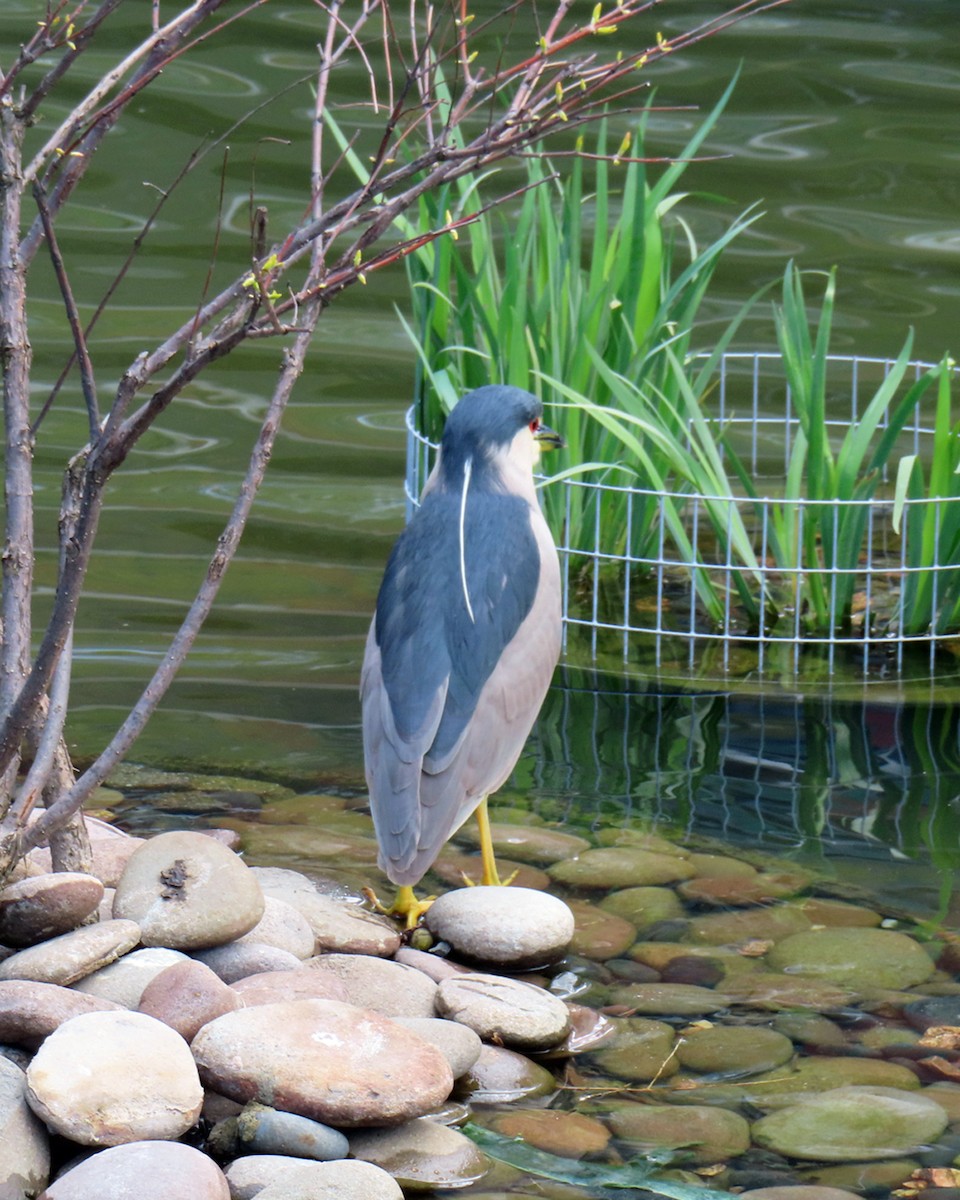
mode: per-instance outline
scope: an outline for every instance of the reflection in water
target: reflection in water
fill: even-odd
[[[591,679],[584,673],[568,671],[549,697],[539,727],[539,746],[529,782],[542,798],[545,814],[585,826],[644,824],[667,827],[688,837],[704,835],[742,846],[807,860],[816,858],[843,879],[895,894],[898,902],[933,912],[943,880],[960,864],[960,707],[954,704],[864,703],[785,695],[700,694],[633,691],[616,680]]]

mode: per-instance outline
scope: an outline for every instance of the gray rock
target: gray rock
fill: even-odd
[[[0,981],[0,1043],[10,1043],[35,1048],[59,1026],[74,1017],[88,1012],[119,1011],[122,1007],[112,1002],[86,995],[58,985],[22,980]]]
[[[311,970],[340,980],[346,989],[348,1003],[370,1009],[389,1017],[400,1016],[428,1017],[436,1015],[437,986],[420,971],[396,962],[369,955],[353,954],[323,954],[308,960],[306,966]]]
[[[255,927],[238,939],[239,944],[255,943],[268,945],[287,952],[302,960],[311,957],[316,951],[316,939],[311,926],[307,919],[297,908],[286,901],[271,895],[265,895],[264,915]]]
[[[180,952],[159,947],[138,950],[127,954],[117,961],[90,974],[73,984],[73,990],[109,1000],[128,1009],[137,1009],[144,990],[151,981],[173,964],[186,960],[186,956]]]
[[[300,969],[301,959],[286,950],[262,943],[245,942],[237,940],[220,946],[194,952],[194,958],[207,966],[225,983],[230,984],[250,976],[256,976],[266,972],[288,971]]]
[[[428,1113],[448,1097],[454,1080],[444,1055],[417,1035],[374,1012],[334,1001],[301,1000],[242,1009],[211,1021],[196,1036],[191,1046],[205,1085],[222,1094],[244,1102],[254,1099],[338,1127],[391,1124]]]
[[[424,923],[434,936],[449,943],[458,954],[475,961],[514,968],[535,966],[554,961],[562,956],[574,935],[574,916],[563,901],[548,893],[517,887],[476,886],[447,892],[436,899],[425,915]]]
[[[490,1170],[491,1160],[461,1132],[427,1119],[421,1119],[408,1122],[396,1129],[380,1129],[351,1135],[350,1152],[357,1159],[375,1164],[391,1174],[403,1188],[414,1190],[465,1188],[477,1182]]]
[[[147,1140],[112,1147],[92,1155],[67,1171],[51,1184],[43,1194],[40,1200],[118,1200],[129,1197],[138,1200],[230,1200],[230,1193],[225,1176],[210,1158],[198,1150],[178,1142]]]
[[[345,1134],[329,1126],[300,1115],[257,1104],[249,1104],[237,1115],[220,1122],[210,1133],[208,1145],[218,1159],[230,1159],[246,1154],[276,1155],[323,1161],[342,1159],[349,1154],[349,1144]]]
[[[7,1059],[0,1057],[0,1197],[35,1196],[45,1185],[49,1175],[50,1159],[47,1132],[29,1107],[26,1096],[26,1078],[23,1071]]]
[[[202,1026],[215,1018],[242,1006],[243,1000],[205,964],[187,958],[169,967],[153,979],[143,991],[139,1006],[140,1011],[159,1020],[177,1031],[189,1043]]]
[[[124,1011],[91,1013],[73,1018],[48,1037],[27,1069],[28,1103],[52,1129],[80,1145],[111,1146],[148,1139],[175,1139],[198,1120],[204,1093],[187,1043],[168,1026],[143,1014]]]
[[[28,946],[74,929],[98,907],[105,888],[97,877],[75,872],[61,872],[29,877],[0,890],[0,943],[17,947]]]
[[[226,1170],[232,1200],[292,1200],[403,1200],[403,1194],[399,1186],[389,1174],[370,1163],[358,1161],[312,1162],[275,1155],[252,1155],[236,1159]]]
[[[308,877],[298,872],[280,868],[253,868],[265,894],[281,899],[301,912],[312,928],[316,941],[316,953],[339,952],[391,957],[400,946],[400,934],[395,923],[362,907],[359,903],[322,894]]]
[[[449,1064],[455,1080],[469,1071],[477,1061],[483,1044],[478,1034],[467,1026],[456,1021],[428,1018],[394,1017],[394,1021],[416,1033],[443,1053]]]
[[[437,1012],[472,1028],[482,1039],[518,1049],[544,1049],[563,1041],[570,1029],[570,1016],[566,1004],[542,988],[518,980],[491,975],[475,973],[444,980],[438,985]]]
[[[264,898],[255,875],[237,855],[212,838],[193,832],[172,832],[159,835],[140,846],[130,859],[117,885],[113,915],[138,921],[144,945],[193,950],[220,945],[243,936],[264,916]]]
[[[113,962],[141,941],[140,927],[132,920],[111,920],[75,930],[18,952],[0,963],[0,980],[29,980],[66,986]]]

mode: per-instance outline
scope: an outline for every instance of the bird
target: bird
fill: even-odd
[[[368,636],[360,678],[365,771],[381,869],[399,890],[389,912],[415,925],[430,901],[418,901],[413,890],[453,833],[476,811],[480,827],[482,884],[500,884],[493,853],[486,798],[505,783],[518,759],[547,692],[560,653],[562,621],[559,555],[536,496],[533,471],[542,450],[563,446],[563,439],[542,421],[543,405],[536,396],[520,388],[497,384],[478,387],[458,400],[447,418],[436,463],[423,490],[420,507],[395,544],[387,562]]]

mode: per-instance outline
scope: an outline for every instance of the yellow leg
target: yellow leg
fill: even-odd
[[[499,876],[495,860],[488,809],[487,799],[485,796],[476,810],[476,817],[479,829],[481,858],[482,864],[481,884],[485,886],[500,886],[502,882]]]

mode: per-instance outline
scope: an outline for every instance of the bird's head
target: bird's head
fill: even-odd
[[[506,461],[517,467],[532,471],[543,450],[563,446],[563,438],[542,422],[543,405],[537,397],[519,388],[502,385],[489,385],[471,391],[459,401],[448,417],[442,440],[441,455],[444,466],[459,475],[462,465],[469,456],[477,466],[485,462],[494,465]]]

